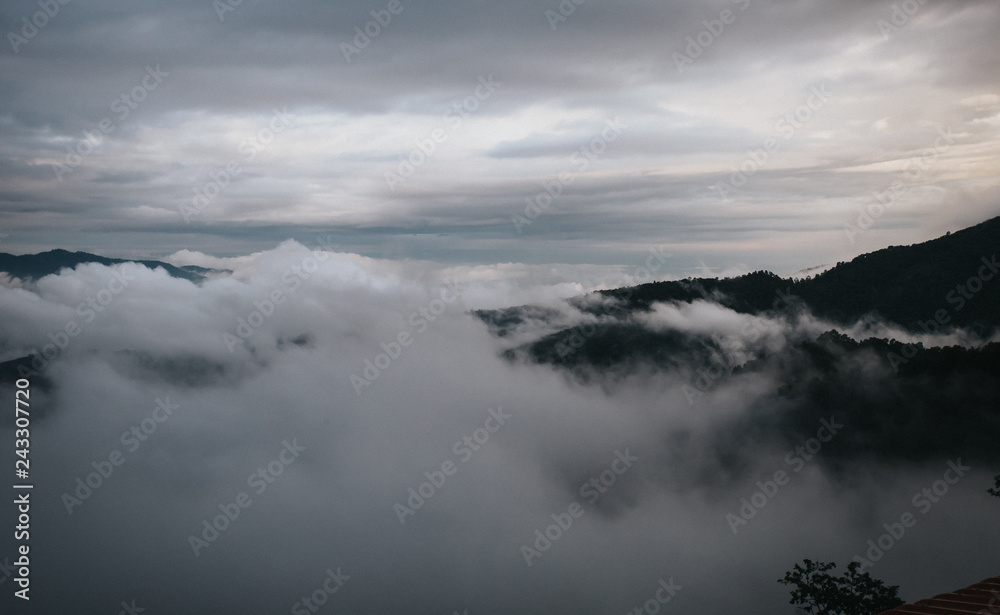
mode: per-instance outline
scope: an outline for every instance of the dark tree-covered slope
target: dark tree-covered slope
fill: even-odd
[[[135,262],[151,269],[162,267],[172,276],[198,283],[205,278],[197,269],[181,268],[160,261],[150,260],[136,260],[109,258],[83,252],[74,252],[58,249],[31,255],[15,255],[0,253],[0,270],[18,278],[36,280],[47,275],[54,274],[65,268],[72,269],[83,263],[96,263],[108,266],[128,262]]]

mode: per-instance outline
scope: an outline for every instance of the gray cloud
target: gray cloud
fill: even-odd
[[[233,270],[197,285],[132,265],[88,266],[30,283],[6,279],[0,289],[0,361],[52,345],[70,321],[81,329],[33,381],[33,570],[36,612],[113,613],[130,600],[151,612],[284,612],[320,586],[328,568],[351,576],[323,608],[331,612],[626,612],[653,596],[661,578],[683,585],[668,610],[780,612],[788,591],[773,581],[803,557],[846,562],[911,505],[913,494],[940,477],[947,459],[891,468],[858,460],[850,482],[820,462],[807,467],[734,536],[725,519],[784,463],[787,444],[765,417],[780,406],[772,371],[725,381],[692,411],[677,388],[691,380],[683,368],[636,375],[617,388],[580,384],[546,367],[512,364],[499,356],[507,346],[584,317],[561,301],[592,289],[623,286],[655,247],[672,254],[657,275],[666,278],[772,269],[780,273],[845,260],[869,250],[925,240],[996,216],[1000,61],[995,54],[999,6],[990,0],[934,0],[884,36],[878,22],[893,19],[893,2],[785,0],[641,2],[588,0],[552,28],[547,16],[560,2],[410,2],[347,61],[343,49],[388,1],[286,2],[246,0],[220,17],[210,2],[69,1],[28,42],[10,42],[40,9],[36,0],[0,4],[0,228],[5,252],[28,253],[57,247]],[[995,506],[984,493],[996,468],[977,467],[871,571],[915,599],[995,575]],[[658,308],[644,324],[706,333],[745,322],[725,310]],[[524,304],[548,306],[508,341],[495,339],[467,310]],[[843,230],[895,180],[907,182],[907,194],[852,243]],[[197,558],[188,540],[242,492],[253,501]],[[585,512],[528,568],[521,551],[576,500]],[[70,516],[62,499],[116,449],[126,459]],[[551,206],[518,233],[511,218],[567,169],[578,173]],[[394,509],[448,460],[459,469],[402,525]],[[578,491],[626,449],[640,459],[592,505]],[[465,463],[453,448],[499,406],[512,417]],[[628,127],[581,171],[569,162],[615,116]],[[286,440],[306,447],[260,494],[247,478],[280,455]],[[403,331],[413,341],[357,396],[353,382]],[[167,399],[179,407],[132,451],[121,438]],[[418,320],[452,276],[463,281],[461,297],[418,334]],[[770,138],[780,146],[728,197],[717,191]],[[394,191],[384,179],[437,131],[447,133]],[[228,341],[275,290],[285,298],[242,343]],[[115,272],[134,278],[100,313],[86,303],[108,288]],[[819,85],[831,95],[788,135],[788,122]],[[304,278],[302,271],[320,235],[338,248]],[[484,77],[501,82],[495,93],[458,113]],[[187,223],[180,212],[214,184],[220,192]],[[935,145],[942,129],[954,136],[916,175],[906,172]],[[850,334],[904,337],[898,331],[870,322]],[[281,131],[269,130],[276,109],[295,116]],[[717,34],[709,32],[726,8],[736,17]],[[775,340],[792,339],[786,322],[774,321]],[[808,320],[797,334],[815,334],[824,323]]]
[[[779,260],[740,248],[751,266],[791,270],[858,253],[847,241],[824,253],[856,206],[869,199],[887,170],[933,143],[934,129],[948,126],[961,137],[922,182],[928,188],[905,202],[869,235],[878,246],[928,238],[952,227],[946,217],[925,214],[961,199],[963,220],[995,216],[996,188],[988,161],[995,154],[997,62],[992,51],[996,5],[987,1],[926,4],[884,38],[878,22],[893,20],[892,3],[861,1],[833,5],[753,0],[748,3],[585,3],[552,29],[545,11],[558,11],[559,3],[450,3],[431,6],[406,3],[348,63],[343,50],[385,5],[367,2],[274,4],[245,2],[219,17],[211,4],[69,3],[16,52],[9,40],[0,53],[4,191],[0,196],[0,224],[13,231],[9,249],[25,252],[45,243],[41,228],[69,249],[75,235],[111,256],[127,253],[141,232],[149,257],[187,246],[208,250],[216,231],[239,237],[241,228],[279,224],[289,229],[283,236],[244,235],[234,252],[266,249],[311,227],[437,225],[470,242],[483,235],[505,236],[512,210],[564,167],[566,158],[608,117],[621,117],[631,128],[584,172],[589,204],[578,195],[557,204],[564,216],[552,216],[521,243],[546,241],[545,256],[582,264],[593,257],[552,221],[570,214],[589,237],[627,254],[630,238],[621,226],[647,228],[647,238],[687,226],[692,216],[744,226],[760,220],[786,220],[789,231],[804,237]],[[832,99],[788,141],[732,203],[718,202],[712,187],[774,133],[775,122],[804,103],[810,85],[827,85]],[[410,153],[487,74],[504,84],[461,123],[396,193],[387,190],[382,176]],[[241,173],[199,218],[182,245],[171,232],[151,237],[142,228],[168,229],[182,221],[177,209],[232,160],[242,163]],[[241,142],[252,141],[275,109],[287,108],[298,119],[249,161],[240,153]],[[742,238],[730,228],[715,226],[715,237],[698,248],[701,258],[730,260]],[[113,130],[58,182],[54,168],[84,144],[106,119]],[[24,0],[0,8],[2,31],[14,34],[40,8]],[[364,248],[374,255],[411,250],[406,232],[392,232]],[[700,53],[688,47],[717,20],[725,9],[736,15]],[[464,250],[460,258],[488,264],[525,251],[512,241],[503,258],[484,248]],[[149,68],[168,74],[151,91],[138,91]],[[454,260],[445,246],[413,253],[422,258]],[[675,54],[698,55],[679,72]],[[883,162],[867,176],[856,167]],[[600,184],[629,187],[602,192]]]
[[[580,291],[558,286],[561,274],[520,265],[440,269],[427,262],[373,260],[356,255],[312,252],[287,242],[274,251],[229,260],[182,252],[173,261],[234,270],[199,286],[133,265],[84,265],[19,289],[0,288],[4,360],[41,348],[72,319],[81,330],[43,371],[54,387],[42,392],[33,376],[33,403],[48,413],[33,424],[35,480],[32,544],[35,607],[45,611],[106,612],[131,599],[152,612],[284,612],[319,587],[328,568],[351,577],[324,608],[356,612],[582,612],[624,612],[652,597],[661,578],[682,586],[670,608],[712,612],[737,605],[753,613],[780,610],[788,593],[773,581],[803,557],[848,561],[906,509],[915,491],[939,478],[947,459],[893,468],[863,463],[850,483],[839,482],[821,461],[808,465],[734,536],[725,518],[781,467],[788,446],[763,423],[751,433],[729,434],[733,417],[750,417],[756,404],[774,403],[767,372],[759,380],[731,379],[707,395],[693,413],[676,388],[687,380],[682,372],[665,371],[611,392],[573,383],[546,367],[511,364],[498,356],[503,346],[466,310],[567,297]],[[986,540],[996,508],[984,491],[992,468],[976,467],[873,569],[873,575],[901,585],[904,597],[914,599],[992,574],[993,550]],[[649,316],[650,324],[699,331],[738,331],[745,317],[703,303],[681,310],[663,307]],[[584,511],[529,568],[521,550],[575,501]],[[243,492],[252,500],[196,558],[190,539]],[[64,498],[117,449],[126,459],[68,515]],[[395,509],[449,460],[458,469],[401,524]],[[739,473],[702,483],[704,474],[724,467],[708,442],[725,436],[748,460]],[[637,458],[593,504],[579,488],[612,466],[617,451]],[[132,280],[98,313],[77,307],[109,286],[116,272]],[[463,437],[480,438],[491,408],[511,415],[476,451],[460,452]],[[458,299],[433,306],[449,276],[460,279]],[[286,442],[305,448],[292,462],[271,466]],[[281,470],[271,483],[248,483],[252,474],[270,466]],[[154,425],[157,398],[178,407]],[[412,341],[397,351],[390,346],[404,331]],[[148,437],[137,443],[125,436],[134,426]],[[351,375],[372,379],[357,394]],[[277,290],[284,298],[272,308],[265,304]],[[373,377],[365,361],[380,365]],[[927,556],[941,565],[928,571]],[[11,425],[0,426],[10,442]]]

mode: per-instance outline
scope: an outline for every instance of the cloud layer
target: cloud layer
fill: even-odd
[[[726,430],[775,401],[770,371],[724,382],[692,408],[677,390],[688,378],[682,371],[663,371],[610,392],[570,381],[549,367],[513,364],[500,356],[509,340],[494,338],[469,309],[514,304],[513,298],[553,299],[571,294],[551,280],[525,282],[523,271],[445,270],[422,263],[378,261],[352,254],[312,251],[291,241],[272,251],[222,261],[188,252],[173,260],[234,271],[198,285],[134,265],[87,265],[16,288],[0,288],[4,361],[61,341],[64,346],[32,379],[33,427],[33,605],[43,611],[114,612],[125,600],[157,612],[291,612],[304,597],[323,596],[330,612],[625,613],[655,597],[661,580],[680,586],[667,607],[677,612],[781,612],[788,592],[774,581],[802,557],[846,563],[908,511],[919,520],[870,570],[915,599],[996,574],[992,536],[997,506],[984,492],[995,469],[975,465],[925,511],[913,497],[948,476],[950,457],[893,467],[856,459],[848,481],[829,470],[821,449],[810,461],[765,427],[734,434]],[[680,310],[658,308],[649,323],[700,332],[738,330],[744,317],[705,303]],[[779,470],[789,477],[735,532],[729,515],[741,516],[742,499],[758,503]],[[724,434],[740,470],[701,480],[724,456],[712,445]],[[319,592],[329,571],[350,577],[333,594]],[[781,320],[761,323],[780,338]],[[3,441],[12,441],[12,424],[2,424]],[[62,338],[70,320],[80,331]]]

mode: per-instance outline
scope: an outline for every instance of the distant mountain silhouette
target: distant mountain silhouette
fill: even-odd
[[[664,404],[695,409],[718,389],[771,381],[775,387],[773,394],[751,397],[748,412],[735,417],[709,443],[716,462],[674,477],[679,486],[706,484],[720,476],[738,476],[746,465],[745,442],[764,441],[778,434],[789,446],[813,435],[819,420],[833,416],[850,427],[826,448],[821,462],[834,470],[868,458],[921,462],[949,455],[973,457],[979,462],[1000,463],[995,434],[1000,432],[1000,344],[992,343],[976,348],[951,347],[939,348],[875,338],[856,341],[833,329],[813,339],[803,333],[792,335],[781,349],[768,351],[766,345],[741,344],[739,355],[726,345],[730,340],[711,331],[683,331],[662,325],[648,327],[642,317],[659,303],[681,306],[697,300],[713,302],[744,314],[785,316],[795,323],[806,311],[839,325],[850,326],[866,318],[879,319],[913,332],[962,328],[989,339],[1000,327],[1000,265],[996,261],[1000,217],[919,245],[888,248],[857,257],[810,278],[795,281],[764,271],[733,278],[688,279],[603,291],[568,300],[568,310],[527,306],[474,312],[497,338],[519,340],[501,354],[513,363],[552,366],[583,385],[614,390],[627,379],[645,379],[668,373],[673,380]],[[672,449],[681,468],[701,444],[678,440]]]
[[[71,252],[59,249],[32,255],[15,255],[0,253],[0,270],[20,279],[36,280],[44,276],[57,273],[64,268],[72,269],[83,263],[96,263],[108,266],[128,262],[135,262],[151,269],[162,267],[173,277],[184,279],[197,283],[205,278],[204,273],[211,271],[198,267],[177,267],[160,261],[150,260],[137,260],[110,258],[83,252]]]
[[[923,243],[910,246],[893,246],[843,262],[813,277],[799,280],[782,278],[770,272],[760,271],[733,278],[703,278],[656,282],[633,287],[599,291],[594,294],[621,300],[620,311],[649,310],[654,303],[712,301],[741,313],[762,314],[795,302],[817,315],[840,325],[849,326],[866,317],[878,318],[914,332],[936,329],[967,328],[986,338],[1000,327],[1000,263],[997,258],[1000,241],[1000,221],[999,217],[969,228]],[[498,310],[481,310],[474,313],[489,325],[494,334],[504,337],[510,329],[538,317],[541,309],[532,305]],[[584,311],[603,313],[600,302],[577,300],[571,302]],[[930,323],[938,316],[944,324]]]
[[[857,258],[795,285],[793,291],[804,299],[814,313],[842,323],[853,321],[867,313],[873,313],[914,331],[925,330],[919,323],[930,321],[938,310],[945,310],[949,326],[972,328],[985,335],[1000,326],[1000,269],[997,257],[1000,244],[1000,216],[969,228],[926,242],[909,246],[892,246]]]
[[[714,278],[645,284],[631,289],[630,306],[645,308],[657,301],[691,301],[698,298],[714,300],[739,312],[760,313],[771,309],[779,292],[791,294],[802,300],[812,313],[843,325],[849,325],[870,314],[915,332],[925,330],[920,324],[933,319],[938,310],[945,309],[946,328],[966,326],[985,336],[1000,326],[1000,266],[996,259],[1000,245],[1000,216],[972,227],[923,243],[907,246],[893,246],[841,263],[817,276],[797,281],[781,278],[769,272],[758,272],[734,278],[718,279]],[[601,292],[614,298],[628,294],[627,288]]]

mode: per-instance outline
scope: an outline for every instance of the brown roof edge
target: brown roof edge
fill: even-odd
[[[880,614],[885,615],[1000,615],[1000,577],[991,577],[969,587],[942,594],[898,607]]]

